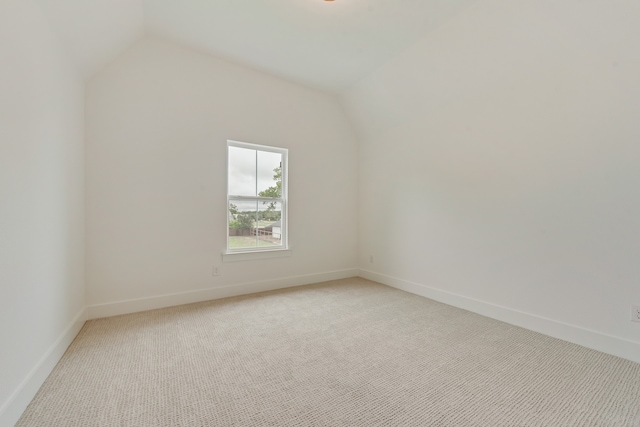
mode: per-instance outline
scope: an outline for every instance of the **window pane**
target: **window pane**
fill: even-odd
[[[258,238],[258,244],[260,247],[275,246],[282,246],[282,204],[279,202],[270,202],[260,201],[258,205],[258,225],[256,233]]]
[[[281,197],[281,183],[282,179],[281,174],[281,170],[282,154],[263,151],[257,151],[257,187],[258,195],[264,197]]]
[[[256,214],[258,210],[258,201],[230,200],[228,212],[229,218],[229,227],[228,231],[229,245],[229,249],[253,248],[258,245],[256,233]]]
[[[242,148],[229,146],[229,162],[228,166],[229,194],[243,196],[257,196],[256,185],[257,181],[256,170],[257,161],[256,156],[256,150]]]
[[[233,141],[228,141],[228,236],[228,251],[275,249],[287,247],[286,234],[281,220],[287,215],[283,210],[287,205],[285,192],[287,183],[283,181],[283,171],[286,167],[288,149],[264,146]],[[279,200],[256,200],[262,198]]]

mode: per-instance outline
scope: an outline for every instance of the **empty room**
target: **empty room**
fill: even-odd
[[[0,426],[233,426],[640,427],[640,3],[632,1],[376,0],[0,0]]]

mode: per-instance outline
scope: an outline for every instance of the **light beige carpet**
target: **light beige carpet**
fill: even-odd
[[[503,426],[640,426],[640,365],[529,331],[361,279],[350,279],[304,287],[95,320],[87,323],[19,421],[18,426],[494,426]]]

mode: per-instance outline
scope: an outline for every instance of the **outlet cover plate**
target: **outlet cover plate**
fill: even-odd
[[[640,304],[632,304],[631,307],[631,320],[635,322],[640,322]]]

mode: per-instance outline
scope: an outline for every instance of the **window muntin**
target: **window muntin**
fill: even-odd
[[[288,150],[280,148],[251,144],[228,140],[227,248],[227,252],[261,251],[283,249],[287,249],[287,237],[286,233],[287,159]]]

